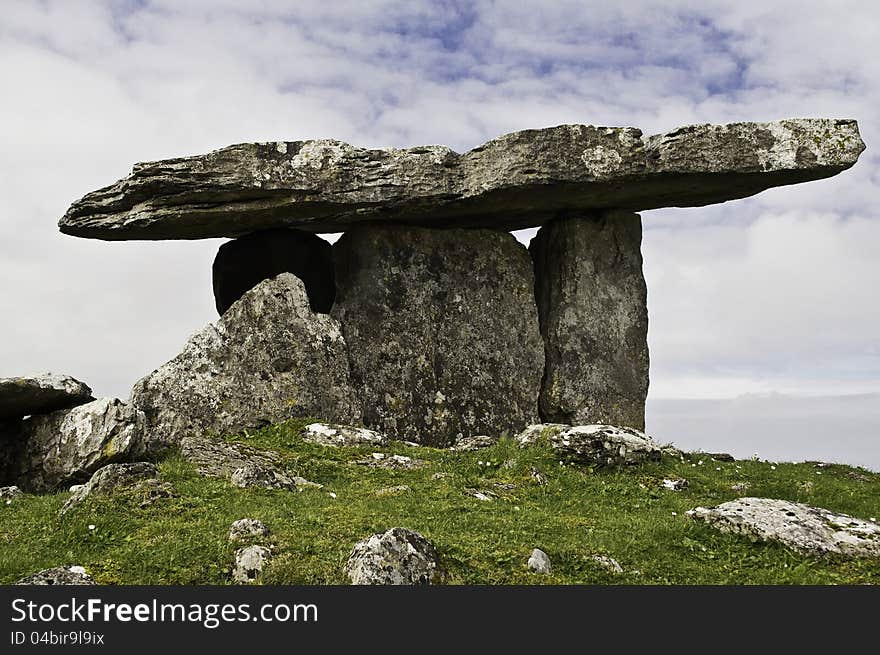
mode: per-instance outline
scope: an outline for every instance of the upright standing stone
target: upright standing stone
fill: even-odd
[[[362,403],[365,425],[395,438],[440,446],[450,446],[459,436],[513,434],[532,422],[536,414],[544,357],[533,294],[533,271],[525,248],[508,233],[489,230],[439,230],[400,226],[370,226],[349,231],[335,244],[337,295],[332,315],[340,320],[349,352],[353,382]]]
[[[303,282],[312,311],[329,314],[335,293],[331,244],[325,240],[313,234],[299,230],[282,228],[257,232],[229,241],[220,247],[213,264],[213,288],[217,310],[221,315],[246,292],[261,282],[286,272],[293,274]]]
[[[631,213],[609,212],[591,217],[558,219],[542,227],[532,241],[530,248],[535,264],[536,294],[542,335],[546,346],[546,369],[540,397],[541,418],[546,422],[577,424],[609,424],[644,429],[644,408],[648,388],[647,293],[642,271],[640,216]]]

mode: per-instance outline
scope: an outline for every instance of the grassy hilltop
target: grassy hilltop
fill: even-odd
[[[548,444],[521,448],[509,440],[475,452],[455,452],[395,443],[384,447],[329,448],[307,444],[298,435],[306,421],[294,421],[230,439],[280,453],[290,471],[325,486],[298,491],[235,488],[224,480],[201,477],[184,459],[173,455],[160,463],[161,478],[173,484],[179,496],[140,507],[142,499],[131,492],[92,497],[60,519],[57,513],[70,493],[22,497],[0,507],[0,583],[8,584],[35,571],[59,565],[82,565],[101,584],[229,584],[234,548],[227,538],[231,522],[244,517],[261,519],[271,530],[275,556],[262,578],[264,584],[346,584],[342,568],[356,540],[398,525],[419,531],[436,545],[452,584],[880,584],[880,559],[809,558],[786,548],[721,533],[684,515],[692,507],[714,505],[742,496],[763,496],[802,502],[868,519],[880,516],[880,474],[847,466],[715,460],[701,452],[629,468],[593,470],[559,462]],[[425,462],[414,470],[390,470],[357,464],[377,451],[405,455]],[[535,546],[547,552],[554,567],[551,575],[537,575],[525,563]],[[625,570],[615,575],[594,559],[594,555],[610,556]],[[680,492],[663,488],[663,479],[687,478],[689,486]],[[476,499],[474,491],[487,495],[491,500]]]

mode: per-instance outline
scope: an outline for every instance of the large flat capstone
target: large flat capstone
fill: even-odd
[[[544,360],[544,346],[540,336],[533,292],[534,278],[528,251],[509,233],[490,230],[438,230],[401,226],[371,226],[349,231],[335,244],[337,295],[331,314],[340,321],[348,349],[353,384],[362,404],[364,425],[395,438],[437,446],[450,446],[461,436],[514,434],[535,420]]]
[[[516,132],[495,139],[462,155],[440,145],[400,149],[363,149],[335,140],[291,141],[237,144],[204,155],[137,164],[130,175],[73,203],[58,225],[63,233],[107,240],[233,237],[274,227],[294,227],[313,232],[342,232],[365,222],[392,221],[435,227],[479,227],[510,230],[536,226],[565,213],[615,208],[634,211],[665,207],[701,206],[749,196],[769,188],[830,177],[852,166],[864,148],[855,120],[793,119],[772,122],[692,125],[647,138],[636,128],[569,125]]]

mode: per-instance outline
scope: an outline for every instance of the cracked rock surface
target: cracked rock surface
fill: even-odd
[[[375,534],[356,543],[343,571],[354,585],[403,585],[430,584],[440,582],[442,577],[438,553],[433,545],[419,533],[405,528],[397,527],[380,534]]]
[[[343,232],[357,225],[382,220],[437,227],[476,227],[512,230],[537,226],[561,214],[611,208],[634,211],[665,207],[701,206],[749,196],[769,188],[833,176],[853,165],[864,148],[855,120],[814,118],[715,125],[693,125],[645,138],[637,128],[570,125],[520,131],[498,137],[462,155],[438,145],[398,149],[365,149],[335,140],[287,141],[237,144],[202,155],[136,164],[130,175],[73,203],[59,223],[62,233],[108,240],[232,237],[270,228],[294,227],[313,232]]]
[[[880,557],[880,527],[877,523],[796,502],[767,498],[743,497],[711,508],[699,507],[689,511],[688,515],[697,520],[701,520],[723,532],[738,534],[757,540],[779,542],[808,555],[836,554],[855,557],[859,556]]]

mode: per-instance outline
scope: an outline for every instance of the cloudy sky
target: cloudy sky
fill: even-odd
[[[645,211],[644,253],[650,312],[651,398],[726,398],[748,393],[827,395],[880,392],[880,304],[876,300],[880,281],[880,110],[880,5],[873,1],[575,2],[300,2],[220,0],[0,0],[0,289],[0,376],[47,370],[65,371],[88,382],[98,394],[126,397],[133,382],[175,354],[188,336],[215,316],[210,277],[211,261],[221,241],[106,243],[61,236],[55,224],[72,201],[127,174],[134,162],[200,153],[236,142],[336,137],[363,146],[407,146],[441,142],[461,152],[508,131],[570,123],[635,126],[651,134],[691,123],[820,116],[857,118],[868,149],[854,168],[832,179],[765,192],[754,198],[706,208]]]

